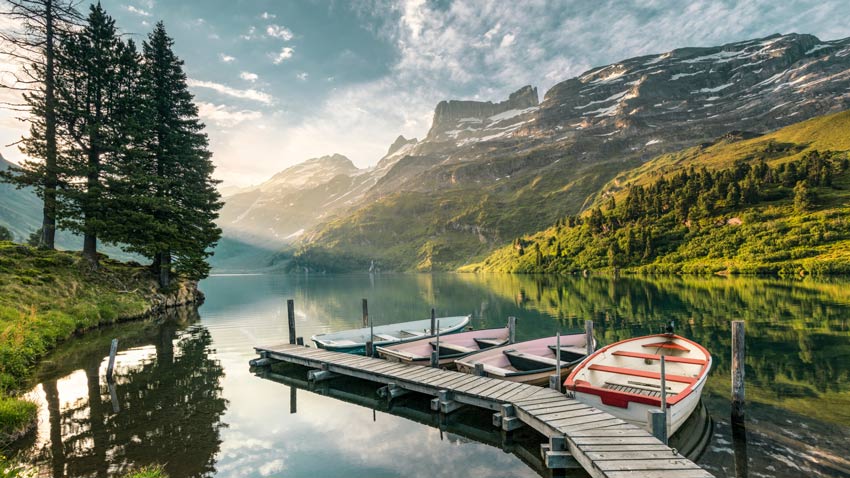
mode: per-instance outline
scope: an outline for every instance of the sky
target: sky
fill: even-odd
[[[780,33],[811,33],[826,41],[850,36],[850,23],[846,22],[847,0],[782,1],[768,0],[620,0],[506,1],[347,0],[333,1],[302,0],[102,0],[102,4],[126,36],[140,42],[160,19],[175,42],[175,51],[184,61],[190,87],[207,128],[217,174],[225,186],[244,186],[260,183],[278,171],[312,157],[336,153],[347,155],[358,167],[374,166],[397,136],[423,138],[428,131],[436,104],[445,99],[504,100],[510,92],[529,84],[538,87],[541,97],[552,86],[591,68],[629,58],[689,46],[712,46]],[[27,128],[8,111],[0,114],[0,154],[17,162],[24,158],[12,143],[25,134]]]

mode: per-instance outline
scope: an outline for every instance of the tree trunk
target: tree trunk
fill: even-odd
[[[98,264],[97,251],[97,238],[95,234],[85,233],[84,236],[83,253],[83,257],[91,264],[93,268],[97,268]]]
[[[159,278],[161,267],[161,253],[157,252],[154,255],[150,268],[153,274],[158,278]]]
[[[159,282],[160,288],[165,288],[169,287],[170,283],[171,261],[171,256],[170,251],[164,251],[160,253],[160,260]]]
[[[53,6],[54,0],[47,0],[45,4],[45,78],[45,138],[46,144],[42,235],[38,246],[47,249],[55,249],[56,212],[57,207],[56,190],[58,184],[57,169],[56,119],[55,110],[54,81],[54,18]]]

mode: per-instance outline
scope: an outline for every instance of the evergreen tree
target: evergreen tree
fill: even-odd
[[[12,241],[13,239],[12,233],[5,227],[1,225],[0,226],[0,241]]]
[[[197,279],[205,277],[210,271],[206,259],[222,233],[215,224],[221,204],[212,175],[214,170],[203,125],[198,118],[198,110],[188,89],[182,61],[172,51],[173,42],[160,21],[143,45],[140,90],[140,100],[136,106],[139,150],[127,157],[127,197],[134,198],[134,214],[123,228],[121,240],[132,250],[152,259],[161,287],[169,286],[172,268],[188,277]]]
[[[804,212],[810,210],[813,206],[816,198],[814,193],[809,186],[807,180],[798,181],[794,189],[794,209],[798,212]]]
[[[0,180],[8,181],[20,187],[30,186],[43,198],[42,234],[36,245],[49,249],[54,249],[57,212],[57,188],[60,182],[58,166],[57,128],[55,86],[62,73],[56,69],[56,46],[66,36],[79,17],[73,2],[62,0],[5,0],[9,8],[2,14],[22,27],[17,35],[7,31],[0,33],[0,41],[5,45],[1,55],[11,58],[13,62],[24,62],[23,78],[15,76],[12,84],[3,84],[4,88],[24,91],[24,105],[18,105],[29,112],[30,134],[22,140],[20,147],[23,153],[39,161],[27,160],[16,170],[0,173]]]
[[[57,64],[65,74],[62,81],[57,83],[56,110],[60,134],[66,138],[65,147],[60,156],[60,170],[70,180],[62,190],[62,209],[64,213],[60,223],[84,236],[83,256],[93,267],[97,267],[97,243],[99,234],[107,232],[112,222],[121,220],[121,211],[110,211],[104,178],[115,173],[113,161],[120,152],[120,133],[125,122],[122,116],[121,95],[130,93],[121,89],[121,72],[118,66],[127,46],[118,38],[114,21],[98,4],[91,6],[86,25],[79,33],[63,40],[57,56]]]

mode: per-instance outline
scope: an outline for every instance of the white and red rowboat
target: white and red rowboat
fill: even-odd
[[[666,397],[669,434],[673,434],[685,421],[697,406],[712,363],[711,355],[705,348],[693,341],[674,334],[658,334],[629,339],[609,345],[595,352],[573,369],[564,384],[566,389],[572,392],[577,400],[643,427],[647,425],[647,411],[661,408],[661,389],[660,356],[665,356]]]

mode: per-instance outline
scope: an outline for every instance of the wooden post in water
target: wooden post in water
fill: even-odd
[[[112,381],[113,372],[118,346],[118,339],[114,338],[111,342],[109,358],[106,374],[107,381],[110,382]]]
[[[374,357],[374,327],[372,321],[369,322],[370,330],[370,338],[367,342],[365,346],[365,355],[369,357]]]
[[[663,439],[661,439],[664,444],[667,444],[668,436],[668,422],[667,399],[666,374],[666,364],[665,357],[662,353],[660,357],[660,375],[661,397],[660,396],[663,425]]]
[[[368,325],[369,324],[368,307],[367,299],[363,297],[362,302],[362,324],[364,327]]]
[[[297,412],[297,388],[294,386],[290,386],[290,414],[296,414]]]
[[[510,316],[508,319],[508,321],[509,343],[512,344],[516,342],[516,317]]]
[[[594,351],[593,328],[594,328],[592,320],[586,320],[585,323],[586,347],[586,354],[587,356],[591,355]]]
[[[435,333],[436,322],[435,321],[436,319],[435,308],[431,308],[430,323],[430,335],[434,335]]]
[[[288,299],[287,302],[288,331],[289,331],[289,344],[296,344],[295,316],[294,307],[294,299]]]
[[[732,366],[731,370],[732,392],[732,407],[731,416],[733,424],[744,424],[745,384],[745,330],[743,321],[737,321],[732,321]]]
[[[436,345],[434,350],[431,355],[431,366],[435,368],[439,368],[440,346],[440,325],[439,321],[436,321]]]
[[[556,337],[556,350],[555,354],[556,364],[556,386],[553,388],[559,392],[561,391],[561,363],[560,356],[561,350],[560,343],[561,345],[560,336],[560,332],[557,332]]]

